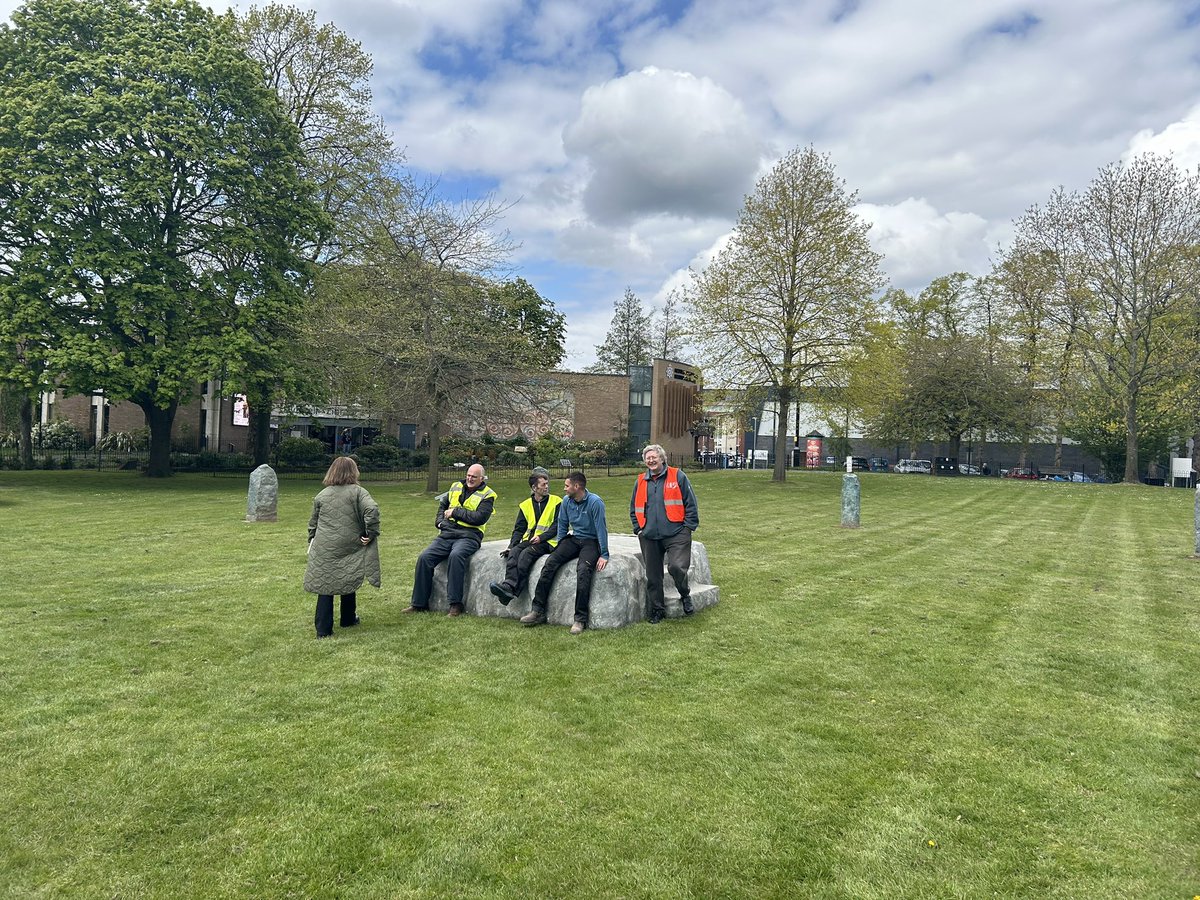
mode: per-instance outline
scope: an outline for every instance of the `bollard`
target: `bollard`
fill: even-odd
[[[845,528],[858,528],[860,524],[860,486],[858,476],[854,474],[845,474],[843,478],[841,497],[842,505],[841,526]]]

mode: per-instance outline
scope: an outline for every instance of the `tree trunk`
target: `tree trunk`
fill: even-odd
[[[270,432],[272,387],[271,383],[261,383],[248,386],[247,398],[250,418],[250,449],[255,467],[269,463],[271,430]]]
[[[774,439],[774,464],[772,476],[772,481],[785,483],[787,470],[786,461],[786,442],[787,432],[786,425],[781,424],[781,420],[786,416],[792,402],[793,394],[793,388],[784,386],[779,388],[776,409]]]
[[[949,457],[957,463],[960,457],[962,436],[960,432],[959,434],[950,435],[949,448]]]
[[[1126,398],[1125,413],[1126,435],[1126,454],[1125,469],[1123,479],[1125,483],[1136,484],[1139,480],[1138,439],[1137,406],[1137,394],[1131,391]]]
[[[1197,431],[1192,440],[1193,445],[1192,452],[1192,463],[1191,468],[1200,473],[1200,431]]]
[[[425,490],[430,493],[438,493],[439,487],[439,479],[440,431],[438,423],[431,422],[428,430],[429,438],[428,444],[429,456]]]
[[[34,467],[32,440],[32,432],[34,399],[27,396],[22,399],[19,409],[20,423],[19,446],[19,461],[21,467],[28,470]]]
[[[148,466],[146,472],[147,477],[167,477],[172,474],[170,454],[171,450],[171,433],[178,402],[173,402],[165,409],[156,406],[152,401],[139,404],[142,408],[150,434]]]

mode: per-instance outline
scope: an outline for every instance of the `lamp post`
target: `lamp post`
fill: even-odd
[[[757,445],[757,433],[758,421],[757,417],[752,417],[752,438],[753,444],[750,450],[750,469],[755,469],[755,460]]]

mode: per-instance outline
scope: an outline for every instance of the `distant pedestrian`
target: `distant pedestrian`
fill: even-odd
[[[314,621],[317,638],[331,636],[333,627],[333,594],[340,595],[340,626],[345,629],[359,624],[356,607],[356,592],[365,580],[377,588],[381,586],[381,570],[377,539],[380,532],[380,515],[378,506],[369,493],[358,484],[359,470],[354,460],[347,456],[335,458],[322,481],[325,486],[314,498],[313,509],[308,525],[308,556],[304,580],[304,590],[318,595]]]

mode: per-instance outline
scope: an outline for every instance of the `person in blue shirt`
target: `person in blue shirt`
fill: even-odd
[[[583,472],[572,472],[564,481],[565,495],[559,511],[556,548],[545,563],[534,592],[531,612],[521,618],[521,623],[527,627],[546,623],[548,600],[556,573],[564,563],[577,558],[575,609],[571,635],[581,634],[588,625],[590,596],[594,572],[603,570],[608,562],[609,554],[605,507],[601,499],[586,489],[587,478]]]

